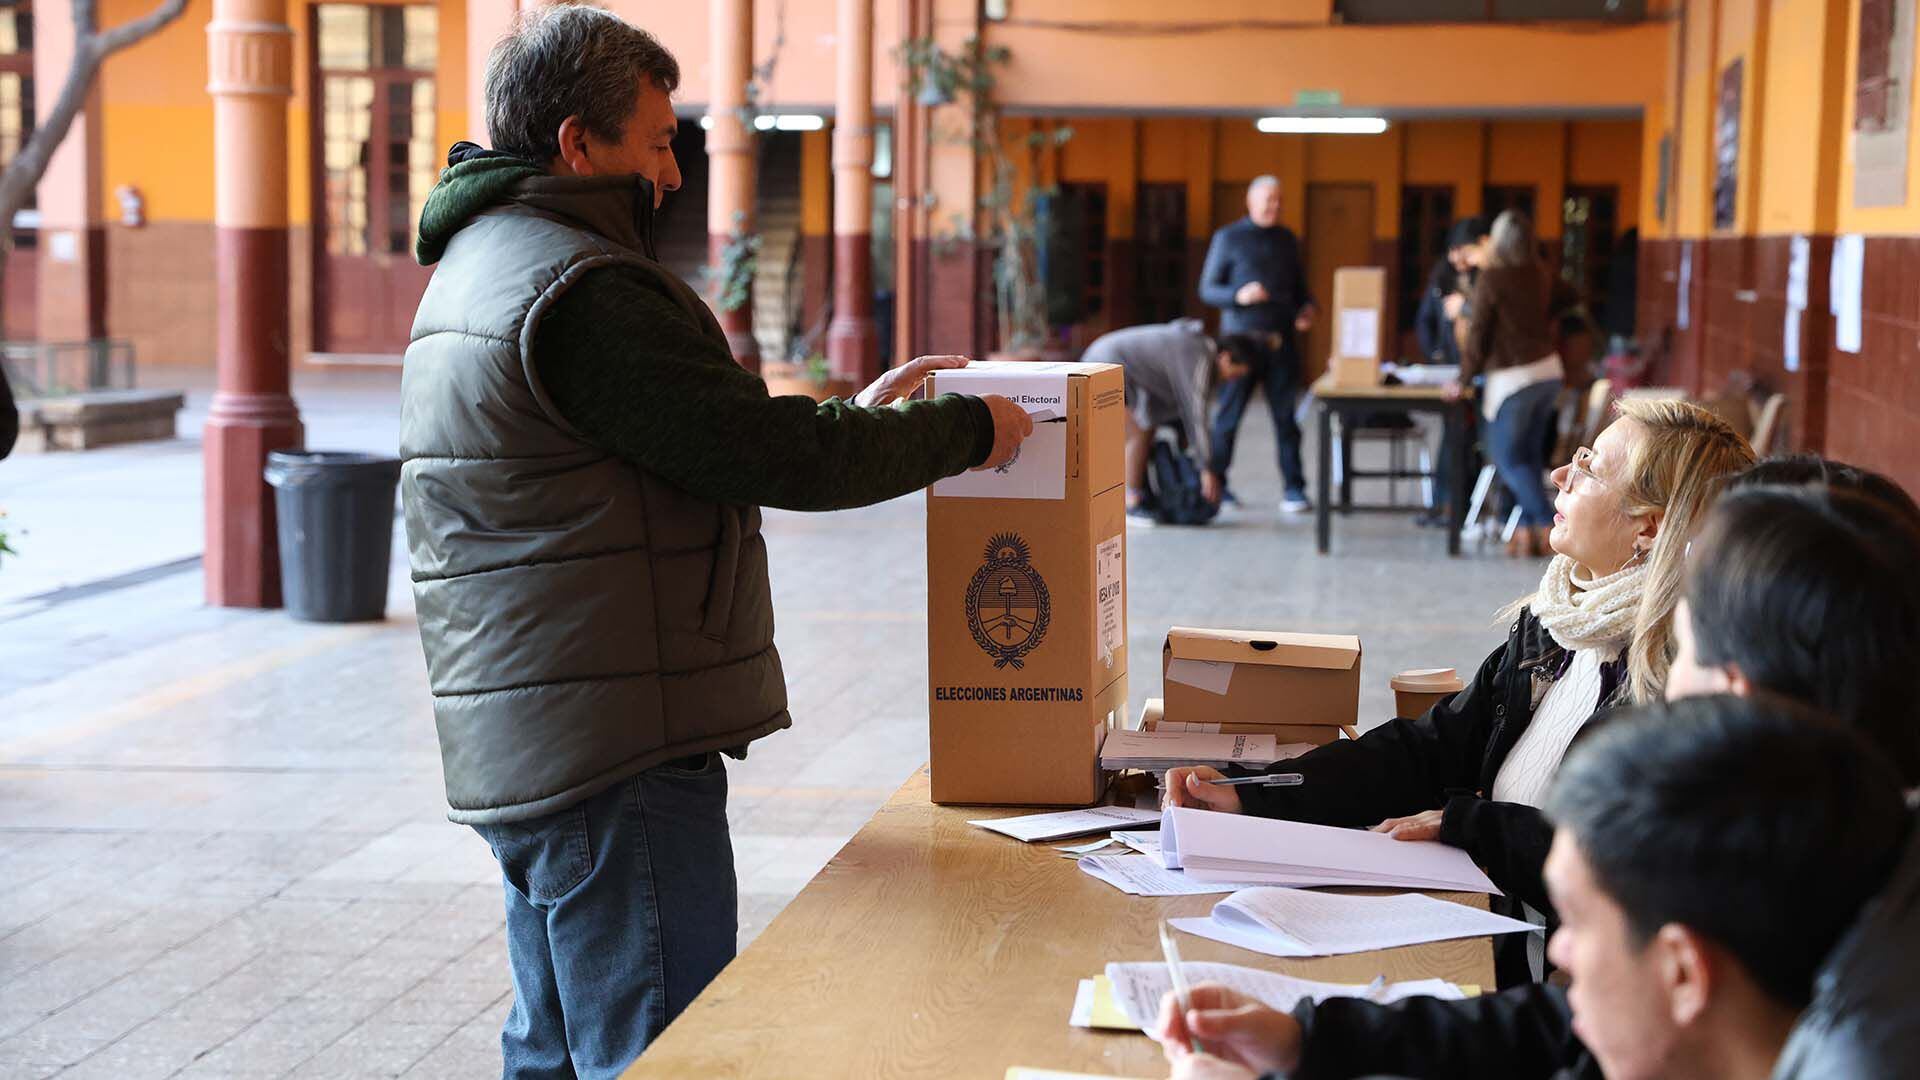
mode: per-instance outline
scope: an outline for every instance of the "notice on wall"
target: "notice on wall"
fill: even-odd
[[[1830,310],[1835,319],[1835,345],[1841,351],[1858,354],[1862,346],[1862,309],[1864,277],[1864,236],[1857,234],[1848,234],[1836,238],[1830,277]]]
[[[1023,407],[1034,420],[1034,433],[1023,442],[1013,459],[997,468],[963,472],[934,483],[933,494],[946,497],[1040,499],[1061,499],[1065,496],[1068,397],[1068,377],[1058,365],[1025,364],[1020,371],[989,365],[939,372],[934,379],[939,392],[958,392],[973,395],[1003,395]]]
[[[1907,201],[1916,8],[1915,0],[1879,0],[1858,5],[1853,141],[1854,205],[1859,208],[1901,206]]]
[[[1344,358],[1375,359],[1379,353],[1380,322],[1378,308],[1350,308],[1341,310],[1339,320],[1339,343],[1336,355]]]
[[[1786,308],[1783,332],[1783,358],[1785,369],[1790,372],[1800,370],[1802,312],[1808,307],[1811,256],[1810,241],[1805,235],[1796,235],[1790,238],[1790,256],[1786,294]]]
[[[1124,535],[1116,535],[1098,544],[1096,551],[1096,594],[1097,600],[1096,621],[1097,649],[1107,667],[1112,667],[1116,653],[1125,645],[1126,629],[1124,615]]]

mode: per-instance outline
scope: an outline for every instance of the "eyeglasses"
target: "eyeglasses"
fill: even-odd
[[[1582,480],[1588,481],[1588,491],[1595,488],[1611,489],[1612,485],[1594,472],[1591,467],[1591,463],[1594,458],[1594,450],[1583,446],[1576,450],[1569,465],[1569,489],[1579,486]]]

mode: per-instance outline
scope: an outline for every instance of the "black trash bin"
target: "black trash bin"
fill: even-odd
[[[284,606],[297,619],[325,622],[371,621],[383,619],[388,585],[395,493],[401,463],[395,458],[359,453],[319,451],[270,452],[264,478],[274,488]]]

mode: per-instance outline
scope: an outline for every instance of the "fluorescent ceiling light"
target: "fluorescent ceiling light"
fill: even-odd
[[[1271,116],[1259,118],[1256,122],[1257,129],[1264,133],[1310,134],[1382,134],[1388,129],[1388,121],[1380,117],[1326,117]]]
[[[815,131],[825,129],[825,117],[813,114],[762,114],[754,118],[753,127],[760,131],[774,130],[787,131]],[[710,114],[699,117],[699,125],[704,130],[711,130],[713,126],[713,118]]]

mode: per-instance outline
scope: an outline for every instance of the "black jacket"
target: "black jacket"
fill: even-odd
[[[1220,333],[1229,334],[1292,333],[1294,319],[1302,308],[1312,304],[1298,238],[1285,226],[1260,227],[1245,217],[1213,233],[1202,271],[1198,292],[1204,303],[1221,310]],[[1269,293],[1268,301],[1242,307],[1234,295],[1244,284],[1260,281]]]
[[[1384,819],[1443,809],[1440,841],[1467,851],[1512,902],[1524,902],[1547,916],[1550,931],[1555,921],[1541,876],[1553,829],[1536,807],[1487,799],[1502,764],[1528,726],[1547,688],[1565,672],[1573,656],[1557,644],[1529,610],[1511,625],[1507,641],[1487,657],[1465,689],[1416,719],[1395,719],[1370,730],[1357,740],[1336,740],[1269,770],[1301,773],[1305,783],[1291,787],[1241,787],[1240,794],[1246,813],[1344,827],[1371,827]],[[1529,981],[1525,935],[1506,935],[1496,946],[1501,986]],[[1617,659],[1602,666],[1601,709],[1575,739],[1594,729],[1625,684],[1625,662]]]
[[[4,370],[4,364],[0,364],[0,459],[7,457],[16,443],[19,428],[17,407]]]
[[[1317,1004],[1306,1000],[1293,1013],[1303,1027],[1302,1058],[1287,1080],[1336,1080],[1387,1075],[1425,1080],[1479,1080],[1496,1077],[1506,1080],[1601,1080],[1599,1065],[1573,1032],[1565,992],[1557,987],[1535,983],[1456,1002],[1420,997],[1385,1006],[1353,998],[1334,998]]]
[[[1447,296],[1462,290],[1460,277],[1447,260],[1443,257],[1431,270],[1415,316],[1415,330],[1423,360],[1435,363],[1457,365],[1460,360],[1459,347],[1454,331],[1454,321],[1446,316],[1444,303]]]

